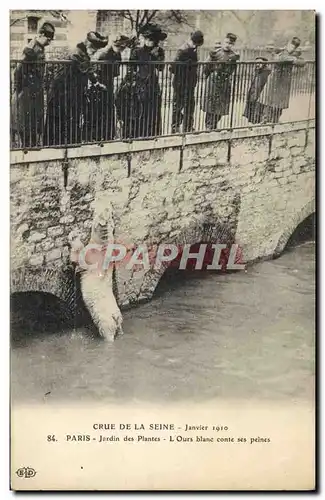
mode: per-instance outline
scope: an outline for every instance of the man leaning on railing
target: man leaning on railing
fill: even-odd
[[[54,27],[46,22],[34,41],[24,49],[23,60],[19,61],[13,76],[14,92],[11,103],[12,147],[28,149],[43,146],[64,146],[121,139],[156,137],[162,134],[179,133],[182,120],[182,133],[192,132],[195,112],[198,123],[202,109],[206,114],[205,126],[199,125],[198,131],[215,130],[222,116],[230,114],[230,127],[246,126],[247,120],[251,123],[277,123],[283,110],[289,107],[289,99],[297,95],[308,107],[308,117],[311,109],[314,80],[314,63],[307,64],[305,69],[294,73],[294,67],[304,65],[299,48],[300,40],[294,37],[285,49],[279,49],[276,63],[260,57],[254,62],[238,63],[238,56],[233,49],[236,36],[229,33],[210,55],[205,64],[198,65],[196,50],[203,41],[203,34],[199,32],[192,34],[191,40],[181,49],[171,67],[173,78],[173,93],[166,77],[166,71],[171,64],[164,61],[164,50],[159,43],[168,36],[156,25],[151,24],[143,28],[144,46],[133,45],[129,62],[121,63],[121,52],[133,42],[127,37],[119,37],[107,48],[108,39],[96,32],[88,33],[86,40],[78,45],[65,60],[45,63],[44,48],[54,37]],[[121,64],[128,72],[118,86]],[[104,49],[95,62],[91,59],[100,48]],[[197,77],[199,66],[203,71],[203,81]],[[300,114],[305,120],[306,114],[303,106]],[[197,84],[199,91],[195,101],[195,91]],[[169,126],[171,114],[172,118],[171,131]],[[170,96],[174,104],[170,108]],[[162,116],[165,122],[162,130]],[[44,104],[46,95],[46,111]]]
[[[173,75],[173,98],[172,121],[172,133],[179,133],[180,127],[183,121],[183,132],[189,132],[193,131],[193,127],[195,106],[195,89],[197,84],[198,74],[198,57],[197,52],[198,48],[204,44],[204,34],[199,30],[192,33],[189,40],[179,49],[171,68]]]
[[[206,78],[206,82],[201,103],[201,109],[206,112],[205,124],[207,130],[215,130],[221,118],[229,113],[232,90],[233,74],[236,68],[236,64],[240,56],[233,49],[238,36],[232,33],[228,33],[225,38],[221,46],[217,46],[214,51],[210,52],[209,57],[204,68],[204,74]]]
[[[163,71],[164,67],[165,51],[159,44],[168,37],[157,24],[148,23],[142,28],[140,33],[144,40],[144,46],[136,46],[131,50],[127,74],[119,88],[116,95],[116,109],[119,122],[121,125],[121,134],[123,138],[152,137],[161,135],[161,109],[162,105],[161,90],[158,76],[158,72]]]
[[[258,102],[261,93],[266,84],[270,74],[272,70],[267,63],[268,59],[264,57],[260,56],[255,59],[256,62],[253,69],[253,74],[250,81],[249,88],[247,93],[245,109],[244,108],[243,116],[248,119],[249,122],[253,124],[258,124],[262,122],[265,106]]]
[[[44,49],[54,39],[55,29],[51,23],[45,22],[41,27],[36,37],[24,48],[21,62],[19,62],[14,73],[14,91],[11,104],[11,117],[12,139],[13,143],[17,142],[17,135],[22,146],[27,148],[35,147],[39,144],[41,136],[43,132],[44,112],[44,70],[45,54]]]
[[[296,65],[300,66],[304,64],[299,47],[301,43],[300,39],[297,37],[293,37],[292,39],[284,49],[280,49],[276,55],[275,59],[277,63],[272,65],[272,70],[267,82],[257,102],[264,106],[264,110],[262,118],[263,123],[278,123],[282,114],[283,110],[288,108],[289,104],[291,89],[293,67]]]
[[[116,134],[116,121],[114,101],[114,79],[118,77],[120,73],[120,67],[122,59],[121,55],[126,48],[130,45],[131,39],[124,35],[117,35],[111,45],[99,51],[95,54],[94,59],[100,62],[97,66],[96,71],[99,81],[105,85],[107,90],[100,89],[91,84],[87,95],[87,103],[83,127],[85,132],[84,137],[87,143],[93,141],[97,142],[102,141],[106,141],[114,139]]]

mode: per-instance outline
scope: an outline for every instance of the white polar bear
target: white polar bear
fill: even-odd
[[[86,306],[89,311],[94,322],[98,329],[100,335],[107,340],[113,341],[117,335],[123,333],[122,328],[123,317],[116,301],[113,291],[113,270],[111,266],[107,269],[81,269],[81,289],[83,298]],[[102,205],[97,205],[97,210],[92,229],[91,239],[90,243],[103,244],[113,241],[113,227],[112,210],[110,204],[102,201]],[[71,244],[71,260],[79,264],[80,251],[85,247],[78,237]]]
[[[83,297],[85,304],[91,315],[94,322],[98,329],[100,335],[107,340],[113,341],[117,335],[123,333],[122,326],[123,318],[115,298],[112,287],[112,271],[108,270],[103,275],[90,271],[83,271],[81,277],[81,288]]]

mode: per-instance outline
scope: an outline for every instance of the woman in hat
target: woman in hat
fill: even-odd
[[[90,89],[86,117],[85,129],[86,141],[106,141],[114,139],[116,126],[115,125],[114,88],[114,79],[120,75],[121,54],[130,45],[131,39],[124,35],[118,35],[110,46],[96,53],[94,58],[100,62],[96,67],[96,73],[99,80],[106,86],[107,90],[103,90],[99,89],[95,86]]]
[[[161,134],[161,92],[158,77],[158,73],[164,69],[163,63],[165,56],[164,49],[158,44],[167,38],[167,34],[163,32],[159,26],[152,24],[147,24],[140,32],[145,44],[141,47],[135,47],[131,52],[129,61],[128,72],[116,96],[116,103],[118,118],[122,124],[122,134],[124,138],[147,137],[156,136]]]
[[[108,39],[97,32],[89,32],[85,41],[78,44],[75,49],[68,57],[70,64],[63,64],[59,67],[50,84],[48,95],[48,102],[46,124],[44,141],[46,145],[67,145],[80,143],[82,139],[82,116],[85,111],[86,105],[86,94],[89,80],[96,88],[105,89],[105,85],[100,83],[91,63],[91,58],[97,50],[107,45]]]
[[[271,68],[267,64],[268,59],[264,57],[257,57],[252,80],[248,91],[246,104],[243,116],[247,118],[249,122],[254,124],[261,123],[264,111],[265,106],[257,101],[264,87],[271,72]]]
[[[12,114],[11,123],[11,127],[15,134],[19,135],[20,142],[22,146],[27,148],[36,146],[39,140],[43,130],[44,120],[44,77],[45,47],[49,45],[54,38],[55,30],[54,26],[50,22],[45,22],[40,28],[37,36],[24,48],[22,57],[16,68],[14,75],[14,93],[12,97],[11,110]]]
[[[237,37],[232,33],[228,33],[225,38],[220,48],[220,44],[210,53],[204,69],[204,73],[206,77],[205,89],[203,93],[201,104],[201,109],[206,112],[206,117],[205,122],[207,130],[215,130],[220,119],[229,113],[233,78],[233,74],[236,67],[236,62],[240,56],[233,50]]]
[[[278,52],[275,59],[276,63],[272,65],[272,70],[266,84],[263,89],[259,98],[258,102],[264,106],[263,117],[262,119],[263,123],[278,123],[282,114],[283,110],[288,108],[289,104],[293,69],[295,65],[299,66],[305,64],[301,58],[301,53],[298,49],[301,42],[298,37],[293,37],[286,47],[277,51]]]

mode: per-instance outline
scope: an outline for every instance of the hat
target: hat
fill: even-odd
[[[113,44],[116,46],[125,48],[129,46],[131,42],[131,40],[128,36],[124,35],[119,35],[114,39]]]
[[[237,35],[236,35],[232,33],[227,33],[225,38],[229,39],[232,43],[235,43],[237,39]]]
[[[194,31],[191,35],[191,39],[195,44],[200,46],[203,45],[204,41],[204,35],[202,31],[198,30],[196,31]]]
[[[39,30],[39,34],[41,34],[52,40],[53,40],[55,32],[55,27],[49,22],[44,22],[40,28]]]
[[[295,46],[296,48],[300,46],[301,42],[301,40],[297,37],[293,37],[291,41],[291,44]]]
[[[265,62],[268,62],[268,59],[265,57],[259,56],[254,59],[256,60],[261,60]]]
[[[163,32],[161,28],[158,25],[154,24],[148,23],[140,29],[139,34],[142,34],[143,37],[149,40],[156,42],[162,41],[166,39],[167,37],[167,33]]]
[[[107,45],[108,41],[108,37],[104,36],[97,32],[92,31],[87,33],[87,40],[92,44],[94,48],[98,49],[103,48]]]

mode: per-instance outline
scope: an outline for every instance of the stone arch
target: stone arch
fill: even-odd
[[[76,313],[77,309],[76,302],[79,296],[78,289],[79,291],[78,280],[72,267],[65,270],[61,270],[53,268],[35,269],[26,267],[11,271],[11,294],[30,292],[37,292],[50,294],[56,297],[64,304],[66,311],[66,316],[72,318]]]
[[[288,242],[290,237],[298,226],[308,217],[315,212],[315,199],[311,199],[300,211],[293,215],[279,239],[276,247],[273,254],[273,258],[280,256],[286,246]]]
[[[227,223],[220,221],[220,222],[210,219],[204,219],[200,220],[196,220],[178,233],[171,242],[180,245],[188,244],[193,245],[201,242],[212,243],[218,242],[220,243],[229,241],[234,242],[235,234],[234,228],[230,227]],[[138,295],[134,302],[146,301],[151,299],[162,277],[165,273],[168,267],[161,267],[159,270],[151,269],[145,273]]]

